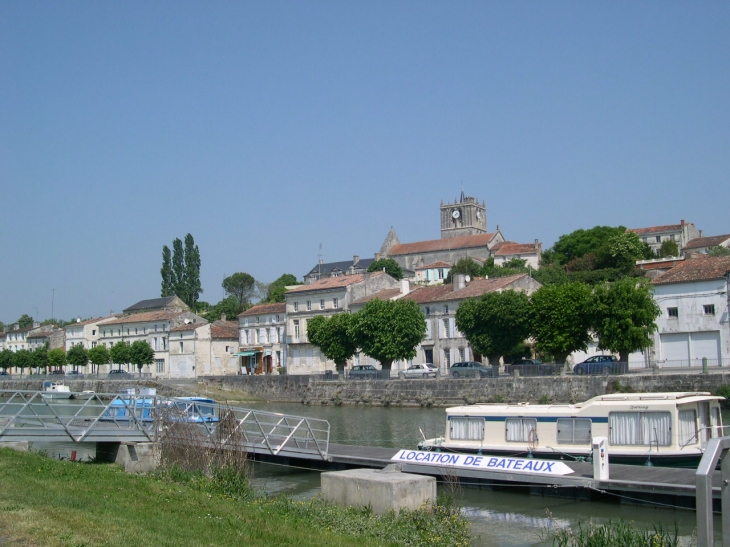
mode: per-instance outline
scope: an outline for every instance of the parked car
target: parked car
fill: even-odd
[[[351,368],[348,374],[348,378],[359,379],[376,379],[379,375],[380,371],[371,365],[356,365]]]
[[[83,377],[83,373],[80,371],[76,370],[66,371],[66,376],[70,376],[76,378],[74,379],[79,379]]]
[[[0,370],[0,375],[2,378],[3,379],[11,379],[11,374],[6,371],[8,370]]]
[[[521,376],[549,375],[558,374],[564,365],[552,363],[544,363],[540,360],[537,359],[521,358],[505,366],[505,373],[512,374],[516,369]]]
[[[113,369],[115,370],[110,370],[109,375],[109,379],[126,379],[134,377],[129,373],[126,371],[122,369]]]
[[[625,372],[618,362],[616,357],[608,355],[598,355],[591,357],[580,363],[575,365],[573,369],[573,373],[578,375],[589,374],[603,374],[607,373],[612,374],[623,372]]]
[[[439,371],[437,367],[430,363],[426,363],[422,364],[414,364],[404,371],[399,372],[399,378],[403,379],[406,378],[435,378],[439,376]]]
[[[52,370],[48,371],[48,374],[53,375],[65,375],[65,372],[61,369],[54,369],[56,370]]]
[[[495,376],[494,375],[492,366],[486,366],[480,362],[470,361],[460,362],[455,363],[451,366],[450,373],[453,378],[468,377],[480,377],[482,378]]]

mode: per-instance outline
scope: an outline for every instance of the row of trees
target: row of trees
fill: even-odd
[[[335,362],[338,371],[342,372],[347,361],[359,350],[380,362],[384,370],[390,370],[393,361],[413,358],[416,354],[416,348],[426,334],[425,316],[416,303],[410,300],[384,301],[375,299],[369,302],[359,311],[353,314],[339,313],[328,317],[318,316],[308,321],[307,328],[307,335],[309,342],[318,347],[327,358]]]
[[[200,295],[203,291],[200,279],[201,260],[199,250],[192,235],[188,233],[185,237],[184,242],[177,238],[173,241],[172,253],[167,245],[163,246],[161,274],[162,279],[161,288],[161,296],[164,297],[176,295],[188,305],[191,309],[195,310]]]
[[[489,293],[478,299],[467,300],[460,305],[456,313],[456,326],[465,336],[476,352],[487,357],[494,365],[504,356],[516,356],[525,351],[524,340],[533,339],[536,351],[543,357],[563,364],[568,355],[576,351],[585,350],[595,334],[600,348],[619,354],[620,361],[627,361],[630,353],[649,347],[652,343],[651,335],[656,329],[655,320],[661,312],[652,297],[652,290],[648,280],[627,277],[612,283],[602,283],[594,287],[578,282],[543,286],[530,297],[523,293],[511,291]]]
[[[120,341],[110,348],[100,345],[87,350],[81,345],[75,345],[66,352],[62,348],[49,349],[45,346],[32,351],[28,350],[21,350],[14,352],[7,349],[0,352],[0,368],[7,370],[11,368],[44,370],[49,369],[59,369],[70,364],[76,370],[90,365],[97,366],[112,364],[122,365],[129,364],[135,365],[141,371],[144,366],[154,363],[154,351],[147,341],[139,340],[131,344],[125,341]]]

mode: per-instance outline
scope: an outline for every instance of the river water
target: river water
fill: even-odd
[[[580,525],[620,520],[632,521],[640,528],[652,529],[656,524],[673,531],[676,522],[683,540],[688,543],[696,526],[695,512],[669,507],[654,508],[621,504],[619,498],[598,502],[578,501],[529,495],[517,490],[511,491],[507,488],[499,491],[480,489],[461,489],[454,492],[472,525],[473,546],[478,547],[540,547],[552,545],[545,535],[545,530],[552,526],[576,528]],[[328,420],[331,426],[330,442],[413,449],[423,435],[427,438],[443,435],[445,427],[445,409],[394,408],[346,406],[340,407],[274,403],[246,405],[253,408]],[[311,497],[320,491],[320,477],[318,472],[266,464],[256,464],[254,468],[254,485],[273,494],[287,494],[299,499]],[[719,516],[715,516],[716,546],[720,546],[720,526]],[[723,417],[725,423],[730,423],[730,413],[726,412]],[[449,486],[439,484],[440,492],[449,491]]]

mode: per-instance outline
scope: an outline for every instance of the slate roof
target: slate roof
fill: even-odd
[[[658,233],[668,232],[673,231],[681,231],[683,224],[676,224],[674,225],[667,225],[650,227],[642,228],[629,229],[628,231],[633,232],[639,235],[645,234]]]
[[[730,234],[726,234],[724,235],[695,238],[691,240],[684,246],[682,250],[684,251],[701,248],[710,247],[716,247],[730,239]]]
[[[328,290],[346,287],[364,280],[364,274],[354,274],[356,275],[351,275],[335,277],[330,277],[318,280],[313,283],[306,285],[297,286],[289,290],[286,294],[312,292],[322,290]],[[387,275],[383,272],[374,272],[370,274],[373,278],[380,275]]]
[[[495,254],[497,256],[506,256],[522,254],[534,254],[538,252],[535,243],[526,244],[510,243],[505,242],[504,244],[501,244]]]
[[[123,313],[132,313],[136,310],[151,309],[159,309],[163,308],[171,301],[176,297],[174,295],[169,297],[164,297],[152,299],[145,300],[138,302],[132,306],[123,310]]]
[[[281,314],[285,313],[286,309],[286,303],[272,303],[270,304],[259,304],[252,307],[238,315],[238,317],[249,316],[263,315],[270,314]]]
[[[144,312],[120,317],[116,317],[99,323],[99,325],[107,326],[132,323],[170,320],[186,312],[172,311],[159,310],[157,311]]]
[[[696,255],[685,260],[668,271],[659,276],[653,280],[653,284],[663,284],[713,280],[725,278],[730,271],[730,256],[716,257],[711,257],[704,255]]]
[[[446,238],[394,245],[388,252],[388,256],[413,254],[420,253],[468,248],[487,247],[497,233],[488,233],[475,235]]]
[[[350,268],[354,266],[363,270],[366,270],[374,262],[374,258],[359,259],[356,263],[352,260],[318,264],[305,275],[311,275],[314,273],[318,273],[323,276],[329,276],[334,271],[340,271],[344,273],[350,270]]]

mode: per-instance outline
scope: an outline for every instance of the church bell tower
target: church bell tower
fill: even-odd
[[[448,238],[483,234],[487,233],[486,207],[484,202],[480,203],[472,197],[466,197],[462,190],[459,200],[455,200],[454,203],[445,203],[441,202],[441,238]]]

